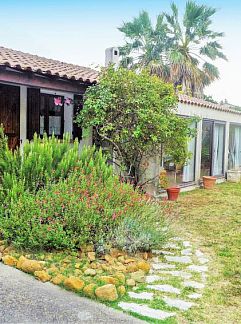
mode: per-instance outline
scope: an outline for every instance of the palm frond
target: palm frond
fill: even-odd
[[[200,50],[200,54],[206,56],[212,60],[215,60],[217,58],[221,58],[225,60],[227,60],[226,56],[219,50],[223,48],[222,47],[218,42],[214,41],[213,41],[205,44]]]
[[[213,80],[219,79],[219,72],[217,67],[210,63],[206,62],[203,65],[202,69],[205,74],[209,79],[211,81],[215,81]]]
[[[123,25],[122,26],[118,28],[122,33],[124,33],[127,38],[134,39],[137,37],[146,35],[147,34],[152,33],[152,27],[151,20],[148,13],[146,11],[142,11],[139,15],[138,17],[134,18],[132,22],[123,23]]]

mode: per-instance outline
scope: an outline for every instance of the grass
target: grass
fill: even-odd
[[[177,234],[191,240],[197,246],[208,255],[211,260],[209,267],[209,276],[207,288],[203,297],[200,301],[199,306],[183,314],[188,322],[197,323],[241,323],[241,184],[224,183],[216,186],[213,190],[206,190],[200,189],[190,192],[182,194],[178,203],[174,204],[172,213],[174,215],[172,219],[173,229]],[[178,318],[180,323],[186,319]]]
[[[153,301],[144,301],[132,299],[127,295],[122,298],[122,301],[148,304],[150,307],[163,310],[176,312],[178,316],[162,321],[155,320],[134,314],[133,315],[148,322],[157,324],[194,323],[222,323],[226,324],[237,323],[241,323],[241,204],[241,184],[225,183],[217,186],[212,190],[206,190],[200,189],[190,192],[182,194],[178,202],[164,202],[163,208],[172,225],[172,231],[174,236],[179,236],[191,241],[193,246],[203,251],[210,260],[209,264],[208,281],[202,298],[196,301],[197,305],[186,312],[179,311],[169,307],[163,302],[162,297],[165,293],[157,292]],[[30,259],[46,260],[48,268],[55,264],[66,276],[73,275],[76,271],[75,265],[78,254],[74,253],[71,255],[61,252],[60,253],[36,254],[29,255]],[[166,275],[167,279],[158,281],[161,283],[170,284],[176,287],[180,287],[181,282],[179,278]],[[191,288],[185,288],[179,297],[186,300],[187,294],[195,291]],[[139,284],[136,292],[146,291],[146,284]],[[118,301],[106,304],[118,309]],[[184,270],[185,265],[177,264],[176,270]],[[193,280],[200,281],[200,275],[195,273]],[[79,263],[81,269],[86,265],[84,260]],[[108,274],[103,271],[103,275]]]

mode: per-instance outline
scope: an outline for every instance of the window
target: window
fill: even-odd
[[[203,120],[202,131],[202,141],[201,164],[201,176],[208,176],[210,175],[219,176],[223,175],[224,171],[224,153],[225,131],[225,125],[224,123],[208,120]]]
[[[40,135],[42,135],[46,132],[49,137],[53,134],[58,137],[61,138],[63,137],[64,127],[64,97],[51,95],[49,94],[41,94],[40,109]]]
[[[196,138],[192,138],[188,143],[188,150],[191,154],[191,156],[184,166],[179,165],[175,165],[172,159],[172,157],[168,156],[164,156],[163,161],[163,166],[164,168],[167,172],[167,176],[169,181],[169,185],[182,184],[184,184],[192,182],[195,180],[195,162],[196,142]],[[192,128],[196,128],[196,122],[191,125]]]
[[[236,170],[241,168],[241,126],[237,125],[230,125],[229,140],[229,147],[228,166],[229,170]]]

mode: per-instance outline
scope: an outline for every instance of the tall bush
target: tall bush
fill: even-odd
[[[11,151],[3,141],[0,148],[0,198],[3,203],[6,199],[8,201],[16,198],[25,191],[36,192],[50,183],[56,182],[67,177],[68,173],[75,167],[86,164],[92,159],[95,151],[95,146],[87,151],[85,148],[80,154],[79,151],[78,141],[71,142],[69,134],[64,134],[63,140],[61,141],[53,136],[49,137],[45,134],[42,139],[35,134],[34,138],[32,142],[26,141],[21,150]],[[0,130],[0,135],[2,138],[3,135],[2,130]]]
[[[117,228],[121,229],[120,225],[126,218],[135,220],[135,223],[139,223],[139,235],[141,227],[147,234],[146,221],[147,215],[153,217],[153,212],[160,220],[160,214],[147,203],[147,198],[136,191],[134,191],[131,185],[124,183],[120,183],[117,177],[113,175],[112,168],[107,165],[101,151],[97,151],[92,155],[93,149],[86,149],[84,153],[88,158],[81,161],[80,165],[72,171],[66,179],[62,179],[58,183],[50,184],[45,188],[40,190],[35,194],[24,193],[14,205],[12,209],[8,209],[1,221],[1,227],[4,238],[18,246],[26,248],[37,249],[51,249],[76,248],[83,244],[92,243],[97,246],[109,243],[112,237],[111,233],[115,233]],[[135,243],[136,228],[133,227],[134,234],[129,230],[128,235],[133,234],[134,236],[131,242],[134,251],[137,249],[149,249],[157,242],[149,239],[151,235],[145,245],[143,239],[147,238],[146,234],[141,236],[141,243]],[[150,219],[149,225],[157,233],[156,224],[156,220]],[[161,244],[161,234],[156,234]],[[113,240],[114,245],[121,247],[121,245]]]

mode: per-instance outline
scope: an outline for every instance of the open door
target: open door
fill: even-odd
[[[0,84],[0,124],[3,124],[5,134],[8,136],[9,146],[11,149],[15,149],[16,147],[20,145],[20,87],[15,86]]]

